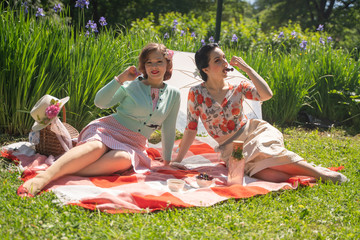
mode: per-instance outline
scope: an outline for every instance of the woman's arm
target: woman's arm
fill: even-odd
[[[167,162],[171,161],[172,150],[173,148],[176,135],[176,122],[178,113],[180,106],[180,93],[181,92],[177,91],[175,96],[172,101],[172,108],[162,125],[162,139],[163,159]]]
[[[119,89],[125,81],[132,81],[136,79],[136,78],[139,74],[139,72],[137,71],[135,66],[131,66],[126,69],[126,70],[116,77],[97,92],[97,93],[94,100],[95,105],[100,108],[109,108],[120,102],[122,97],[125,96],[119,92],[118,91]]]
[[[242,70],[247,74],[252,81],[256,88],[260,96],[260,100],[263,101],[269,100],[273,95],[272,91],[268,84],[266,82],[256,71],[246,64],[244,60],[241,57],[233,56],[230,62],[230,65],[239,67]]]
[[[198,131],[194,130],[186,129],[184,132],[183,137],[179,146],[179,151],[175,159],[170,162],[170,167],[171,165],[171,164],[177,162],[181,162],[184,157],[188,151],[194,140]]]
[[[187,169],[183,165],[179,164],[187,153],[195,138],[197,133],[197,126],[199,117],[194,109],[196,109],[195,104],[194,89],[190,88],[188,96],[187,107],[187,126],[184,132],[183,137],[180,143],[178,153],[175,159],[170,162],[170,166],[182,169]],[[195,123],[195,125],[194,125],[190,123]],[[191,125],[190,127],[188,126]]]

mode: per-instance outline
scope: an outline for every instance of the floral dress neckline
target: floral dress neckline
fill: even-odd
[[[201,88],[202,86],[205,90],[206,95],[208,95],[211,99],[215,105],[217,105],[221,107],[224,107],[224,103],[225,104],[227,103],[227,99],[229,99],[229,94],[231,94],[231,90],[233,89],[233,84],[232,86],[229,82],[228,84],[228,88],[229,87],[226,92],[226,93],[221,101],[221,103],[215,100],[208,90],[205,85],[205,82],[204,82],[202,83],[201,84]]]

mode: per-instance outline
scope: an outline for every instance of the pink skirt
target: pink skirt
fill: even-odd
[[[130,155],[132,164],[134,171],[138,173],[142,173],[150,171],[151,161],[147,154],[146,150],[148,147],[148,142],[147,138],[140,134],[132,131],[128,129],[118,122],[112,115],[104,117],[95,120],[89,123],[81,132],[78,138],[78,145],[86,142],[95,140],[100,141],[108,147],[113,150],[125,151]]]

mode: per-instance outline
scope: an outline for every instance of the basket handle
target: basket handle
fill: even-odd
[[[62,108],[63,115],[63,119],[62,119],[65,124],[66,122],[66,110],[64,105]]]

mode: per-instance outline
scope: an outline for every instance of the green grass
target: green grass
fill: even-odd
[[[4,160],[0,161],[0,236],[4,239],[360,239],[360,169],[359,164],[360,136],[348,136],[345,131],[339,129],[322,132],[291,128],[283,128],[286,148],[298,153],[309,161],[326,167],[345,165],[343,172],[351,181],[340,186],[332,184],[320,184],[314,187],[304,187],[294,190],[276,192],[261,196],[236,201],[230,200],[211,207],[179,209],[174,209],[148,214],[111,214],[89,211],[82,208],[71,206],[61,206],[56,203],[56,197],[49,192],[32,199],[23,199],[17,196],[15,192],[21,181],[15,167]],[[15,141],[24,140],[2,135],[0,139],[0,145],[4,145]]]

